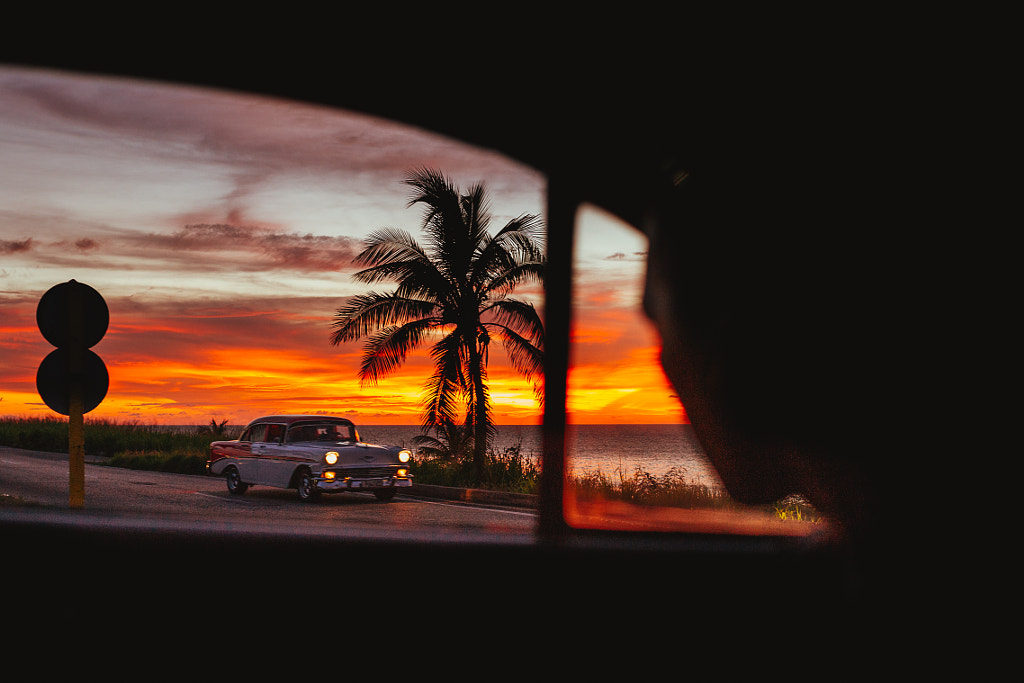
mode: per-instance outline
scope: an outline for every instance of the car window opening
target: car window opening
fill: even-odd
[[[826,521],[797,494],[764,507],[748,507],[731,500],[689,424],[685,410],[660,367],[661,343],[642,310],[646,239],[631,226],[593,206],[582,205],[577,215],[573,263],[572,326],[568,377],[563,508],[566,523],[578,529],[788,536],[803,536],[826,531]]]

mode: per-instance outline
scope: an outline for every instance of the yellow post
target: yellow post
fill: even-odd
[[[82,336],[83,328],[81,296],[77,281],[71,280],[73,284],[69,291],[69,317],[70,327],[69,366],[69,503],[72,508],[84,508],[84,409],[83,386],[83,364],[84,348]]]
[[[84,424],[82,395],[80,389],[76,392],[72,390],[70,398],[69,421],[69,503],[72,508],[84,508]]]

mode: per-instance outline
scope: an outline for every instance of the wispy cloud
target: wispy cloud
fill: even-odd
[[[26,238],[22,240],[0,240],[0,254],[13,254],[26,252],[32,249],[33,245],[33,241],[32,238]]]
[[[615,262],[635,262],[642,263],[646,262],[647,252],[635,252],[627,254],[621,252],[617,252],[605,257],[605,260]]]
[[[303,271],[311,269],[336,271],[348,269],[353,259],[361,248],[359,240],[351,237],[278,232],[268,228],[225,224],[192,224],[168,235],[154,234],[137,235],[133,240],[135,249],[146,247],[164,255],[182,252],[193,252],[215,260],[226,258],[231,267],[237,267],[241,258],[245,268],[254,270],[290,269]],[[193,262],[191,253],[185,260]]]

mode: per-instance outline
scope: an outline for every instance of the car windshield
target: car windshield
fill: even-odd
[[[306,423],[292,426],[288,432],[287,441],[291,443],[300,442],[342,442],[347,441],[352,442],[356,441],[354,426],[334,423],[318,423],[312,424]]]

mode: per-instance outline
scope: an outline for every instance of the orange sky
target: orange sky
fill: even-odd
[[[274,411],[344,414],[360,424],[417,424],[421,386],[431,370],[426,349],[410,357],[401,371],[373,386],[361,388],[357,378],[361,341],[334,348],[328,342],[331,316],[348,296],[365,290],[351,279],[351,261],[369,230],[392,225],[419,236],[420,209],[407,209],[403,173],[420,165],[440,169],[462,187],[483,180],[490,192],[493,231],[520,213],[543,213],[544,177],[493,153],[378,120],[283,102],[0,69],[0,249],[0,415],[53,415],[35,392],[35,370],[51,348],[36,329],[35,306],[47,288],[73,278],[99,290],[110,308],[110,328],[93,350],[105,361],[111,377],[107,398],[89,417],[167,424],[197,424],[226,419],[235,425]],[[683,415],[657,364],[658,341],[638,312],[643,246],[635,232],[592,210],[582,216],[569,420],[579,423],[677,422]],[[498,424],[537,424],[541,413],[528,382],[508,367],[500,349],[491,351],[490,388]],[[543,294],[536,288],[518,293],[542,308]]]
[[[660,341],[654,328],[641,312],[646,241],[637,231],[594,207],[584,206],[578,217],[574,274],[574,312],[568,392],[568,420],[577,424],[622,423],[626,424],[686,422],[685,413],[659,364]]]

